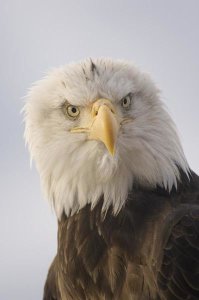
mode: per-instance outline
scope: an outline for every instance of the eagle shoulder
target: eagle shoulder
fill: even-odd
[[[158,276],[158,283],[164,299],[180,300],[181,299],[190,299],[194,300],[199,299],[199,177],[192,172],[191,177],[189,181],[186,180],[182,181],[179,191],[176,195],[174,203],[176,203],[168,217],[165,226],[163,234],[164,238],[163,253],[162,264]]]
[[[166,299],[178,300],[179,299],[199,299],[199,205],[192,205],[187,208],[183,215],[177,223],[173,227],[167,243],[164,248],[164,254],[161,269],[159,273],[158,279],[158,283],[163,293],[166,297]]]

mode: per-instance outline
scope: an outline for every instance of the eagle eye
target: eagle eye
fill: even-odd
[[[131,93],[129,93],[129,94],[122,98],[121,101],[121,106],[126,109],[129,109],[131,105]]]
[[[78,107],[73,105],[68,105],[66,108],[66,112],[69,117],[74,119],[78,117],[80,113],[80,111]]]

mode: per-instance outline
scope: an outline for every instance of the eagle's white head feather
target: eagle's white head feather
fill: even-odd
[[[43,79],[35,84],[28,94],[24,109],[25,113],[25,138],[40,175],[43,188],[47,198],[54,206],[58,219],[64,211],[68,215],[74,213],[90,202],[93,208],[103,195],[103,210],[105,211],[112,205],[114,214],[118,212],[125,202],[128,193],[132,188],[134,181],[144,186],[160,186],[169,190],[176,185],[180,175],[178,167],[187,173],[189,169],[174,125],[161,100],[159,91],[147,73],[140,72],[132,63],[124,61],[108,59],[89,59],[53,70]],[[117,137],[114,156],[111,155],[103,143],[98,140],[88,139],[88,132],[75,132],[71,130],[76,127],[81,128],[85,127],[93,103],[100,98],[109,99],[121,121]],[[79,115],[71,118],[66,112],[66,104],[75,106],[78,110]],[[121,102],[128,94],[131,102],[128,109],[122,106]],[[122,122],[126,118],[131,121]]]

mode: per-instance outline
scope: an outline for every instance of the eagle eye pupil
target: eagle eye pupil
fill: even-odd
[[[124,104],[127,104],[127,100],[126,97],[123,101]]]
[[[74,107],[72,107],[72,113],[76,113],[77,111],[78,110]]]

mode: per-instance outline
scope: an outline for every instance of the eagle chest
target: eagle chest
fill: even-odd
[[[127,210],[115,217],[109,211],[103,219],[101,213],[100,205],[91,211],[88,205],[77,214],[68,218],[63,216],[59,224],[58,238],[59,242],[58,249],[58,259],[59,289],[62,290],[63,295],[70,295],[66,299],[98,299],[122,299],[126,300],[130,299],[134,300],[139,299],[156,299],[156,295],[152,293],[155,289],[155,282],[154,280],[156,265],[154,261],[155,250],[154,243],[157,233],[154,224],[149,222],[147,232],[144,225],[137,227],[136,221],[133,215]],[[151,237],[146,238],[146,234],[150,235]]]

